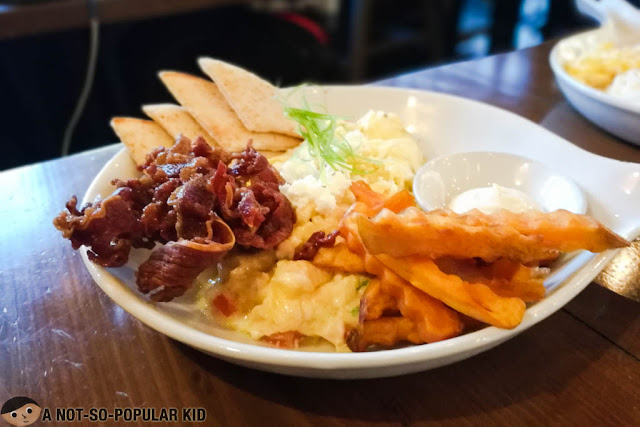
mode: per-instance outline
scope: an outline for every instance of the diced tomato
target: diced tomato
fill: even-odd
[[[224,294],[219,294],[212,299],[212,304],[215,309],[226,317],[230,316],[238,309],[234,301]]]
[[[281,348],[291,349],[292,348],[298,348],[300,341],[304,336],[300,332],[296,331],[289,331],[273,334],[268,336],[262,337],[262,340],[266,342]]]

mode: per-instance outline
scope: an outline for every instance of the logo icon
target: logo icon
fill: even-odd
[[[41,408],[35,400],[24,396],[18,396],[12,398],[5,402],[0,411],[0,414],[3,419],[10,424],[16,426],[29,426],[40,418]]]

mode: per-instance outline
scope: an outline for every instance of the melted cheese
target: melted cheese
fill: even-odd
[[[255,339],[281,332],[297,331],[307,336],[321,337],[334,345],[338,351],[346,351],[345,336],[347,327],[355,327],[358,322],[358,316],[354,309],[358,307],[362,291],[357,289],[362,277],[354,275],[336,275],[315,266],[307,261],[294,261],[282,260],[277,263],[272,278],[264,289],[264,300],[245,316],[231,321],[236,328],[247,332]]]

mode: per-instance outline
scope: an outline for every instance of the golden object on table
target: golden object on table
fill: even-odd
[[[596,278],[594,281],[600,285],[618,294],[638,302],[640,302],[640,238],[638,238],[628,247],[622,249]]]

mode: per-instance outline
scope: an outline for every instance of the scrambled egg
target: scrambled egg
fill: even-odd
[[[231,323],[236,329],[248,332],[255,340],[278,332],[297,331],[306,336],[323,338],[333,344],[338,351],[347,351],[345,340],[347,328],[357,326],[359,302],[363,289],[358,289],[363,278],[356,275],[334,275],[330,272],[315,266],[309,261],[298,261],[282,260],[277,263],[269,284],[263,290],[264,300],[245,316],[234,319]]]
[[[290,237],[279,245],[274,252],[266,251],[261,255],[256,254],[232,256],[224,261],[230,268],[211,289],[214,294],[223,293],[237,304],[235,313],[223,320],[232,328],[246,333],[256,339],[283,332],[297,331],[306,336],[324,339],[335,346],[337,351],[348,351],[345,341],[346,330],[358,324],[358,306],[366,281],[365,276],[335,273],[316,267],[309,261],[292,261],[294,250],[317,231],[331,232],[336,230],[343,215],[355,200],[348,188],[354,180],[364,180],[376,191],[388,196],[404,189],[410,190],[415,172],[424,161],[416,141],[405,131],[403,122],[395,115],[372,110],[357,122],[340,122],[335,134],[351,145],[357,154],[375,161],[375,171],[358,175],[345,170],[334,170],[328,165],[320,166],[310,153],[306,142],[284,154],[270,160],[287,182],[280,189],[288,198],[296,210],[297,222]]]

